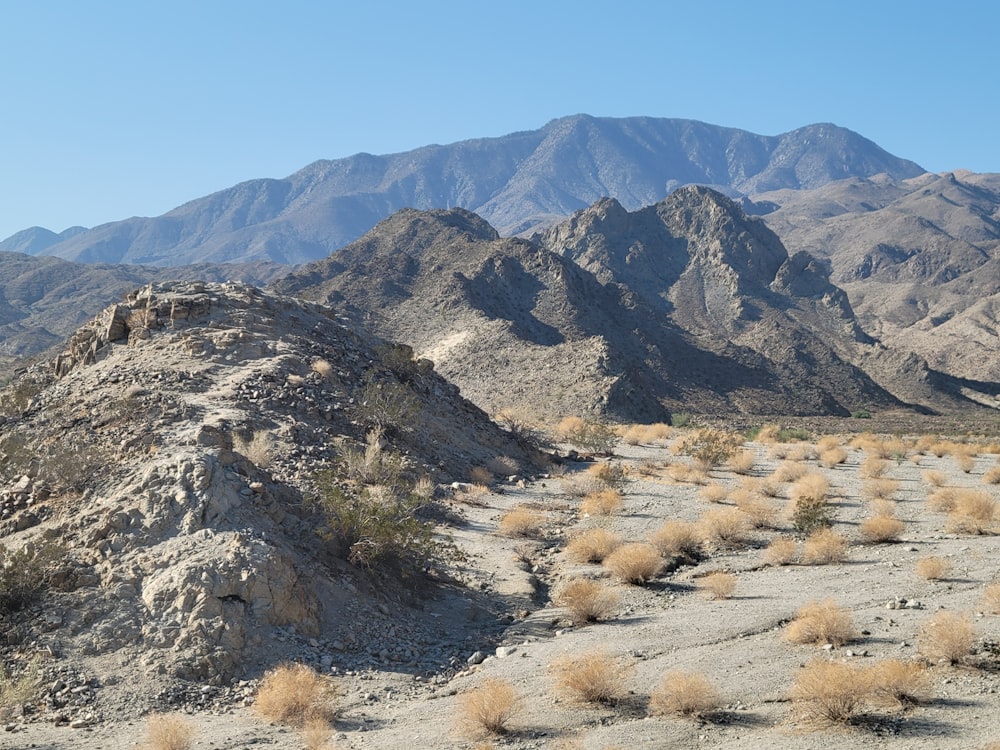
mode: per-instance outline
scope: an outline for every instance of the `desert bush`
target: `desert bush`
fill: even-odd
[[[992,533],[996,516],[996,501],[985,492],[972,489],[964,488],[956,491],[955,506],[949,514],[947,529],[953,533],[980,534]]]
[[[951,564],[947,559],[936,556],[927,556],[918,560],[915,565],[915,571],[918,576],[927,580],[941,580],[947,576],[951,568]]]
[[[928,702],[934,696],[930,676],[925,666],[917,662],[898,659],[887,659],[876,662],[867,668],[867,680],[870,693],[873,701],[887,704],[894,707],[905,707]]]
[[[815,460],[819,457],[813,447],[805,444],[795,444],[786,446],[784,453],[783,458],[791,462],[799,462],[809,460]]]
[[[178,713],[151,713],[146,720],[146,750],[189,750],[193,743],[194,731],[189,721]]]
[[[714,599],[719,600],[730,598],[735,590],[737,581],[736,576],[729,573],[719,571],[711,573],[696,580],[696,587],[700,590],[709,595]]]
[[[356,397],[353,415],[370,429],[379,429],[386,433],[395,432],[399,433],[413,431],[420,409],[420,402],[410,387],[405,383],[391,380],[379,381],[374,375],[368,374],[363,381],[360,394]]]
[[[329,380],[333,379],[334,375],[334,369],[332,364],[328,360],[322,359],[315,359],[310,366],[311,370],[319,375],[323,378]]]
[[[824,435],[817,440],[816,445],[816,450],[819,455],[826,451],[842,447],[842,442],[839,437],[831,435]]]
[[[922,477],[924,482],[934,487],[939,487],[943,486],[946,480],[946,476],[942,472],[934,470],[928,470],[923,472]]]
[[[667,474],[676,482],[703,485],[708,484],[708,477],[704,469],[699,467],[686,464],[675,463],[670,465],[667,470]]]
[[[588,472],[584,472],[566,476],[561,479],[561,488],[564,493],[571,497],[583,498],[587,494],[601,490],[603,486],[593,475]]]
[[[585,420],[578,417],[567,417],[560,422],[556,429],[556,436],[562,441],[568,443],[585,452],[601,455],[608,455],[612,453],[618,437],[614,430],[607,424],[593,420]]]
[[[785,536],[779,536],[772,541],[765,550],[763,554],[763,560],[765,564],[782,566],[790,564],[795,561],[798,555],[798,546],[796,542],[793,538]]]
[[[509,730],[511,722],[517,717],[522,708],[522,700],[513,686],[508,681],[497,679],[488,679],[476,687],[463,693],[459,697],[460,722],[470,733],[479,734],[484,733],[496,735],[504,734]]]
[[[671,670],[666,673],[650,696],[650,712],[654,715],[670,715],[703,718],[719,710],[722,705],[722,697],[707,678],[699,673]]]
[[[844,537],[829,527],[815,529],[804,541],[802,553],[802,562],[807,565],[819,565],[843,562],[848,557],[848,542]]]
[[[917,641],[919,653],[931,662],[946,662],[950,664],[961,663],[972,653],[977,636],[968,616],[948,611],[939,611],[926,621],[920,630]]]
[[[495,480],[494,474],[484,467],[477,466],[470,469],[468,477],[469,481],[474,484],[488,486],[492,484]]]
[[[756,484],[756,490],[766,497],[776,498],[781,496],[782,492],[781,483],[772,476],[760,479]]]
[[[703,501],[711,503],[725,503],[729,494],[729,490],[723,485],[713,483],[704,486],[698,493],[699,496]]]
[[[738,450],[730,456],[727,462],[727,466],[736,474],[746,475],[752,472],[756,462],[756,456],[753,452],[746,450]]]
[[[985,587],[982,595],[981,602],[984,611],[990,614],[1000,614],[1000,582],[990,584]]]
[[[864,707],[870,693],[869,677],[865,669],[856,665],[818,659],[810,662],[797,673],[790,695],[793,702],[809,719],[841,724],[849,723]]]
[[[308,720],[332,721],[335,715],[334,704],[335,692],[332,682],[309,667],[301,664],[284,664],[276,667],[265,674],[258,689],[254,705],[254,711],[270,721],[302,727]]]
[[[820,465],[826,468],[831,468],[845,463],[848,456],[847,451],[841,447],[837,446],[820,451],[819,458]]]
[[[684,558],[692,560],[699,559],[701,552],[701,544],[700,537],[697,527],[690,522],[673,520],[666,522],[650,535],[649,540],[664,558]]]
[[[751,433],[749,438],[763,444],[772,444],[778,442],[781,429],[780,425],[771,423],[767,423]]]
[[[736,506],[747,518],[753,528],[763,529],[775,527],[778,511],[773,502],[766,498],[752,493],[733,493],[733,498],[736,502]]]
[[[269,431],[259,430],[253,432],[249,437],[240,433],[233,436],[233,449],[259,468],[268,469],[272,464],[276,444],[273,434]]]
[[[640,425],[632,425],[621,431],[621,437],[623,442],[628,445],[636,446],[642,444],[646,433],[644,426]]]
[[[788,489],[788,496],[791,500],[796,501],[803,498],[807,498],[815,500],[821,499],[825,500],[829,491],[829,482],[823,474],[815,473],[809,473],[798,478]]]
[[[553,664],[559,689],[575,700],[590,703],[612,704],[624,697],[627,671],[623,669],[623,665],[606,651],[601,650],[564,657]]]
[[[771,475],[775,482],[785,483],[794,482],[807,474],[809,470],[807,466],[798,462],[788,461],[783,461],[775,470]]]
[[[30,701],[32,697],[41,685],[42,677],[41,673],[40,660],[35,658],[23,666],[19,672],[12,670],[13,660],[8,659],[4,665],[0,665],[0,717],[9,709],[14,709]]]
[[[503,514],[498,523],[498,529],[502,535],[513,537],[533,537],[539,535],[546,522],[545,515],[524,505],[518,505]]]
[[[728,461],[743,443],[743,438],[739,434],[708,428],[703,428],[683,439],[680,444],[680,451],[694,459],[698,466],[707,471]]]
[[[873,544],[898,541],[905,528],[904,522],[890,515],[874,515],[861,522],[859,532],[861,540],[866,543]]]
[[[800,497],[790,502],[788,512],[789,518],[794,529],[801,533],[812,533],[832,525],[832,510],[823,497],[816,498],[808,497]]]
[[[955,509],[958,489],[950,487],[941,487],[930,493],[927,497],[925,502],[929,509],[936,512],[950,512]]]
[[[609,488],[589,493],[583,498],[579,510],[583,515],[592,516],[611,516],[621,511],[623,504],[623,498],[622,493],[614,489]]]
[[[898,490],[901,483],[897,480],[886,478],[866,480],[863,485],[863,494],[870,499],[882,499],[891,498]]]
[[[870,502],[871,511],[873,516],[885,516],[896,517],[897,505],[896,500],[888,499],[875,499]]]
[[[603,619],[613,612],[618,605],[620,598],[617,592],[594,580],[585,578],[576,578],[568,582],[557,591],[554,600],[555,604],[568,610],[575,623],[587,623]]]
[[[627,467],[620,463],[606,462],[601,462],[591,465],[587,470],[587,474],[592,477],[603,486],[615,489],[620,489],[626,482],[628,474]]]
[[[586,562],[599,563],[623,543],[621,536],[603,528],[592,528],[581,532],[573,536],[566,545],[566,553],[572,559],[578,562]]]
[[[336,747],[331,740],[332,732],[332,727],[328,721],[321,719],[311,719],[306,721],[301,731],[303,750],[336,750]]]
[[[605,558],[602,564],[617,578],[623,582],[636,585],[642,585],[654,578],[662,571],[665,564],[656,547],[647,543],[629,543],[619,547]]]
[[[1000,466],[996,467],[993,467],[985,471],[983,475],[983,484],[1000,484]]]
[[[736,508],[713,508],[702,514],[697,523],[702,540],[706,545],[722,548],[736,548],[742,546],[747,540],[749,528],[749,521],[746,515]]]
[[[367,432],[364,447],[346,445],[342,448],[338,457],[338,466],[345,478],[362,485],[380,485],[400,489],[407,483],[405,458],[400,454],[385,448],[384,433],[381,428],[377,427]]]
[[[819,601],[811,601],[801,607],[797,612],[795,618],[786,625],[784,637],[791,643],[840,646],[853,640],[859,636],[850,613],[838,607],[832,599]]]
[[[678,413],[672,414],[670,420],[670,426],[673,428],[683,428],[691,426],[694,420],[692,414],[682,412]]]
[[[975,465],[975,461],[972,455],[961,454],[954,457],[956,464],[961,472],[968,474],[971,473]]]
[[[622,437],[623,441],[630,445],[653,444],[663,442],[669,438],[671,431],[671,426],[664,423],[657,423],[646,425],[631,425],[622,432]]]
[[[18,550],[11,550],[0,543],[0,623],[4,620],[5,616],[27,607],[37,601],[49,587],[52,578],[65,556],[65,550],[55,545],[28,545]]]
[[[865,479],[877,479],[882,477],[889,471],[891,464],[883,458],[872,456],[865,459],[860,466],[858,472],[859,476]]]

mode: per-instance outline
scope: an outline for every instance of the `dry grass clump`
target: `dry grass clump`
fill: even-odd
[[[967,474],[971,472],[976,464],[973,456],[965,454],[955,455],[954,459],[960,471]]]
[[[811,601],[801,607],[794,618],[786,627],[784,637],[791,643],[840,646],[857,638],[859,632],[855,629],[850,612],[839,608],[832,598],[820,601]]]
[[[328,721],[320,719],[312,719],[307,721],[302,729],[302,741],[304,750],[336,750],[336,746],[331,742],[332,728]]]
[[[269,468],[273,461],[276,444],[275,438],[271,432],[263,430],[257,430],[249,438],[240,434],[233,435],[233,450],[244,457],[257,467],[263,469]]]
[[[737,508],[713,508],[702,514],[697,523],[702,540],[707,545],[719,548],[737,548],[743,546],[747,539],[749,531],[749,521],[747,516]]]
[[[316,359],[311,364],[311,370],[327,380],[332,380],[334,375],[334,369],[331,363],[324,359]]]
[[[918,652],[931,662],[946,662],[950,664],[961,663],[973,652],[977,636],[968,615],[945,611],[940,611],[931,617],[921,628],[918,638]]]
[[[688,464],[674,463],[667,468],[667,475],[676,482],[690,484],[703,485],[707,484],[709,480],[708,475],[705,470],[699,467]]]
[[[940,487],[928,495],[925,502],[929,509],[936,512],[950,512],[955,509],[957,496],[957,488],[945,487]]]
[[[656,577],[664,568],[665,562],[659,553],[656,547],[651,544],[638,542],[625,544],[619,547],[605,558],[602,564],[617,578],[623,582],[635,585],[642,585]]]
[[[194,734],[193,728],[187,719],[176,713],[152,713],[146,718],[145,749],[150,750],[188,750],[192,747]]]
[[[697,579],[696,584],[697,588],[708,595],[715,600],[719,600],[731,598],[736,586],[737,580],[736,576],[725,572],[717,571]]]
[[[808,466],[800,463],[789,461],[783,461],[775,470],[771,476],[774,481],[782,483],[787,483],[796,481],[808,473]]]
[[[469,480],[472,484],[485,486],[487,487],[495,482],[495,477],[493,473],[484,467],[476,466],[469,471]]]
[[[723,485],[713,483],[705,486],[699,490],[698,495],[703,501],[711,503],[725,503],[729,496],[729,490]]]
[[[985,612],[991,614],[1000,614],[1000,582],[987,585],[984,589],[981,600],[981,604]]]
[[[848,540],[828,526],[814,531],[806,539],[803,544],[802,557],[802,562],[807,565],[817,565],[839,563],[847,559],[848,553]]]
[[[793,563],[798,558],[798,547],[797,542],[793,538],[786,536],[779,536],[774,539],[765,550],[763,554],[763,562],[768,565],[772,565],[781,566]]]
[[[985,471],[983,475],[983,484],[1000,484],[1000,466],[993,467]]]
[[[898,541],[905,528],[905,523],[891,515],[874,515],[861,522],[859,529],[860,538],[864,543],[873,544]]]
[[[254,711],[270,721],[300,726],[311,720],[332,721],[334,714],[333,701],[335,694],[331,681],[307,666],[300,664],[284,664],[276,667],[265,674],[259,687],[254,704]]]
[[[460,695],[459,700],[460,721],[471,734],[487,734],[500,735],[507,732],[513,719],[518,715],[522,707],[522,700],[513,686],[508,681],[497,679],[487,679],[478,686]]]
[[[671,670],[666,673],[659,684],[650,695],[649,708],[652,715],[668,715],[699,718],[703,718],[719,710],[723,702],[719,692],[703,674],[678,670]]]
[[[756,456],[752,451],[744,450],[739,450],[727,460],[727,465],[735,474],[746,475],[752,472],[756,462]]]
[[[737,507],[747,518],[753,528],[761,529],[774,528],[777,522],[778,509],[774,502],[763,496],[747,492],[734,492],[731,497],[735,502]]]
[[[531,537],[539,535],[546,522],[544,515],[524,505],[518,505],[502,515],[498,523],[498,529],[502,535],[513,537]]]
[[[603,486],[610,488],[618,489],[624,485],[627,479],[628,471],[627,467],[620,463],[610,462],[599,462],[593,464],[586,469],[586,474],[590,476]]]
[[[843,464],[846,462],[848,455],[847,451],[841,447],[837,446],[822,450],[819,454],[819,461],[820,465],[826,468],[832,468],[835,466]]]
[[[936,470],[928,470],[923,472],[922,477],[925,483],[934,487],[941,487],[945,484],[946,478],[945,474]]]
[[[782,483],[772,476],[760,479],[756,484],[756,490],[762,495],[766,497],[776,498],[781,496],[782,492]]]
[[[650,535],[649,540],[664,558],[678,558],[697,559],[701,552],[701,538],[696,525],[686,521],[668,521]]]
[[[598,581],[585,578],[577,578],[571,580],[558,590],[554,598],[555,604],[568,610],[574,623],[583,623],[594,622],[605,618],[616,609],[620,600],[619,594]]]
[[[947,529],[953,533],[978,534],[988,534],[993,532],[995,528],[994,522],[997,514],[996,501],[985,492],[978,490],[964,488],[956,491],[954,508],[949,514]]]
[[[623,496],[621,492],[611,487],[594,492],[588,493],[583,499],[580,506],[580,512],[587,516],[610,516],[619,512],[623,506]]]
[[[624,697],[626,671],[621,663],[604,650],[581,654],[569,655],[555,662],[553,666],[556,675],[558,688],[575,700],[589,703],[612,704]]]
[[[937,556],[927,556],[918,560],[915,565],[915,573],[920,577],[926,580],[942,580],[948,575],[952,567],[950,561],[944,558]]]
[[[572,560],[585,563],[600,563],[624,542],[621,536],[608,530],[600,528],[592,528],[581,532],[573,536],[567,544],[565,549],[567,554]]]
[[[867,668],[867,681],[873,702],[886,704],[894,707],[901,708],[929,702],[933,697],[933,688],[930,676],[926,666],[917,662],[898,659],[887,659],[876,662]]]
[[[863,495],[871,499],[884,499],[891,498],[898,490],[901,484],[898,480],[887,478],[879,478],[865,481],[862,489]]]
[[[817,440],[815,445],[817,454],[820,454],[826,451],[841,447],[842,443],[841,439],[839,437],[832,435],[824,435]]]
[[[858,472],[860,477],[867,479],[877,479],[882,477],[889,471],[891,464],[883,458],[872,456],[865,459],[860,466]]]
[[[584,472],[561,477],[561,488],[563,493],[571,497],[576,497],[581,498],[592,492],[598,491],[602,488],[602,484],[598,481],[590,473]]]
[[[804,714],[807,719],[839,724],[849,723],[864,706],[869,694],[869,677],[864,668],[856,665],[818,659],[810,662],[797,673],[790,695],[792,701]]]
[[[805,498],[817,501],[826,499],[829,489],[829,482],[823,474],[816,473],[804,474],[799,478],[789,487],[788,496],[793,502]]]
[[[631,445],[650,445],[663,442],[669,439],[672,429],[669,424],[661,423],[646,425],[632,425],[625,429],[622,434],[622,438],[625,443]]]

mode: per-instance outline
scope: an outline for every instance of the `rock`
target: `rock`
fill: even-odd
[[[517,646],[502,646],[496,648],[495,654],[497,658],[505,658],[517,651]]]
[[[470,655],[467,660],[467,663],[471,665],[477,665],[482,663],[486,658],[486,654],[481,651],[477,651]]]

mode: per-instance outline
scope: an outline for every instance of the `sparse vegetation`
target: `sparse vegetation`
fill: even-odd
[[[946,662],[950,664],[957,664],[966,660],[973,650],[977,636],[968,616],[948,611],[940,611],[932,616],[922,627],[918,637],[918,650],[921,655],[932,662]]]
[[[982,594],[981,603],[985,612],[991,614],[1000,614],[1000,582],[996,582],[986,586]]]
[[[700,468],[708,471],[728,461],[743,443],[743,437],[738,434],[710,428],[703,428],[683,439],[679,446],[681,452],[692,457]]]
[[[884,514],[874,516],[864,519],[859,528],[859,534],[862,541],[869,544],[874,544],[898,541],[905,528],[905,523],[897,518]]]
[[[503,514],[498,522],[498,530],[504,535],[514,537],[534,537],[540,533],[545,524],[545,515],[525,505],[518,505]]]
[[[618,436],[610,426],[602,422],[574,417],[567,417],[560,422],[556,429],[557,438],[562,441],[568,443],[585,452],[600,455],[610,455],[613,451],[614,447],[618,440]]]
[[[600,563],[623,543],[621,536],[603,528],[592,528],[581,532],[573,536],[566,545],[566,553],[572,559],[578,562]]]
[[[654,715],[669,715],[698,718],[704,718],[719,710],[722,704],[722,697],[705,676],[697,673],[678,670],[671,670],[665,674],[650,696],[650,712]]]
[[[729,573],[717,571],[697,579],[696,584],[697,588],[710,596],[714,599],[719,600],[730,598],[735,590],[737,581],[736,576]]]
[[[620,512],[623,505],[623,498],[622,493],[615,489],[608,488],[589,493],[583,498],[580,507],[581,514],[588,516],[610,516]]]
[[[765,550],[763,556],[764,564],[781,566],[790,564],[794,562],[798,555],[798,546],[796,542],[793,538],[786,536],[779,536],[772,541]]]
[[[22,705],[29,701],[41,684],[41,676],[40,661],[36,658],[24,665],[20,671],[15,673],[12,669],[14,663],[12,659],[0,667],[0,718],[8,710]]]
[[[620,599],[619,595],[612,589],[597,581],[585,578],[577,578],[571,580],[558,590],[554,598],[555,604],[568,610],[574,623],[579,624],[598,621],[605,618],[615,610]]]
[[[625,466],[620,463],[607,461],[596,463],[589,467],[587,471],[588,476],[592,477],[599,483],[607,488],[618,489],[624,486],[627,479],[628,472]]]
[[[918,576],[927,580],[942,580],[947,576],[951,569],[951,564],[947,559],[937,556],[927,556],[918,560],[915,565],[915,571]]]
[[[792,643],[840,646],[857,638],[858,632],[854,626],[852,617],[850,613],[838,607],[832,599],[813,601],[806,604],[798,610],[795,617],[785,628],[785,638]]]
[[[254,711],[270,721],[302,727],[309,720],[333,721],[335,713],[334,704],[335,692],[332,682],[309,667],[301,664],[282,664],[265,674],[258,689],[254,705]]]
[[[6,616],[34,603],[48,588],[52,577],[64,555],[63,550],[55,545],[27,546],[19,550],[10,550],[0,543],[0,623]]]
[[[863,668],[849,664],[818,659],[810,662],[797,673],[790,697],[806,718],[837,724],[845,724],[851,721],[864,706],[870,691],[869,677]]]
[[[929,673],[925,666],[917,662],[898,659],[885,659],[877,662],[869,667],[867,677],[873,701],[887,704],[893,707],[901,708],[929,702],[933,695],[933,689]]]
[[[611,656],[608,652],[602,650],[569,656],[559,660],[553,666],[557,680],[558,687],[572,698],[579,701],[589,703],[612,704],[624,697],[626,671],[620,661]]]
[[[274,455],[276,445],[274,437],[270,431],[260,430],[253,432],[249,437],[241,434],[233,435],[233,450],[242,455],[253,464],[259,468],[264,469],[270,468]]]
[[[698,526],[703,542],[708,545],[719,548],[738,548],[746,542],[749,530],[749,523],[746,515],[736,508],[713,508],[703,513],[698,522]]]
[[[695,525],[689,522],[676,520],[666,522],[649,536],[649,540],[659,551],[664,558],[682,558],[692,560],[699,559],[701,552],[701,538]]]
[[[522,700],[513,686],[508,681],[497,679],[487,679],[478,686],[462,694],[459,698],[460,719],[465,729],[474,734],[483,734],[501,735],[509,731],[511,722],[517,717],[522,708]]]
[[[819,565],[843,562],[848,556],[848,543],[846,539],[831,528],[823,527],[812,532],[803,543],[802,562],[807,565]]]
[[[184,717],[176,713],[153,713],[148,716],[146,722],[146,750],[189,750],[193,745],[194,732],[190,722]]]
[[[646,543],[628,543],[619,547],[603,560],[603,565],[617,578],[623,582],[636,585],[643,585],[660,574],[665,564],[656,547]]]
[[[994,532],[997,503],[987,492],[964,488],[956,491],[954,507],[949,514],[947,529],[953,533],[978,534],[986,534]]]

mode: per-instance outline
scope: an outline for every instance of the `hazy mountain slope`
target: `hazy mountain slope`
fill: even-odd
[[[50,230],[37,226],[20,231],[0,242],[0,252],[13,252],[33,255],[42,254],[51,246],[87,231],[85,227],[71,227],[58,234]]]
[[[542,129],[383,156],[363,154],[332,161],[319,161],[282,180],[256,179],[190,202],[156,218],[134,218],[101,226],[44,248],[46,253],[77,261],[174,265],[204,261],[269,260],[291,264],[320,258],[362,235],[378,221],[407,206],[422,209],[464,207],[479,213],[504,234],[518,233],[585,207],[603,196],[613,196],[631,210],[661,200],[671,189],[686,183],[709,183],[733,193],[816,186],[848,176],[865,176],[885,172],[902,179],[924,172],[918,165],[895,157],[851,131],[828,124],[807,126],[775,137],[687,120],[644,118],[611,119],[578,115],[552,121]]]
[[[884,176],[870,180],[851,179],[803,192],[782,191],[761,196],[782,206],[765,218],[789,247],[804,249],[830,259],[835,280],[847,291],[864,327],[893,348],[917,352],[937,369],[965,378],[1000,381],[1000,342],[995,313],[1000,304],[1000,175],[983,175],[961,172],[897,181]]]

